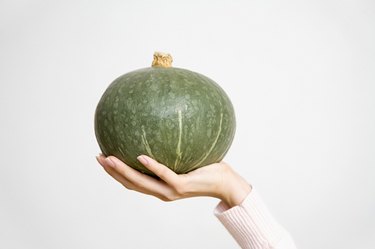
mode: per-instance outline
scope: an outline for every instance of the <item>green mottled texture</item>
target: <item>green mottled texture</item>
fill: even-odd
[[[200,74],[185,69],[175,68],[169,68],[151,67],[130,72],[116,79],[107,89],[98,104],[95,115],[95,133],[102,152],[107,156],[112,155],[117,157],[130,166],[146,174],[154,175],[138,162],[136,157],[142,154],[148,155],[172,169],[177,173],[185,173],[205,165],[220,161],[224,156],[232,143],[235,131],[235,117],[233,107],[226,93],[212,80]]]

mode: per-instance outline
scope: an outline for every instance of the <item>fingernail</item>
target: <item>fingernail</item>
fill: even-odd
[[[137,159],[144,165],[148,165],[149,163],[146,157],[142,156],[138,156]]]
[[[108,166],[111,166],[109,167],[115,168],[115,164],[108,156],[105,160]]]

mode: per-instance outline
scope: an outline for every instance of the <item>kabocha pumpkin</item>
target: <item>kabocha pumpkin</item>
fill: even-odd
[[[202,166],[221,161],[230,147],[235,133],[235,116],[232,104],[227,95],[219,85],[204,75],[185,69],[171,67],[172,58],[169,54],[155,53],[152,67],[136,70],[123,75],[114,80],[105,91],[97,106],[95,114],[95,133],[100,148],[105,156],[113,155],[135,169],[147,174],[154,175],[136,160],[137,156],[144,154],[153,158],[179,174],[189,172]]]

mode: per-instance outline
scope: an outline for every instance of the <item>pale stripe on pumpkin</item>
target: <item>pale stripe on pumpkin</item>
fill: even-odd
[[[214,148],[217,143],[219,137],[221,133],[222,128],[223,114],[222,112],[220,116],[220,121],[218,131],[215,139],[210,148],[203,158],[195,165],[193,165],[195,166],[191,168],[194,169],[198,166],[203,162],[206,160],[206,159],[210,154]]]
[[[155,158],[155,157],[152,152],[146,137],[146,133],[144,129],[144,126],[142,126],[142,142],[149,156],[153,157],[151,158]]]
[[[178,110],[178,114],[179,132],[179,136],[176,151],[176,155],[177,155],[174,166],[174,170],[178,169],[177,168],[177,166],[181,159],[182,155],[181,149],[182,133],[182,111],[180,110]]]

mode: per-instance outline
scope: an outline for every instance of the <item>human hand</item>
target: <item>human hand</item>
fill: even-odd
[[[177,174],[164,165],[147,156],[142,155],[137,158],[144,166],[161,179],[156,179],[150,176],[141,173],[130,167],[114,156],[106,157],[101,155],[97,157],[98,162],[102,165],[106,172],[128,189],[154,196],[164,201],[171,201],[184,198],[199,196],[207,196],[219,198],[231,207],[235,206],[241,203],[251,190],[251,186],[240,176],[225,162],[216,163],[199,168],[186,174]]]

